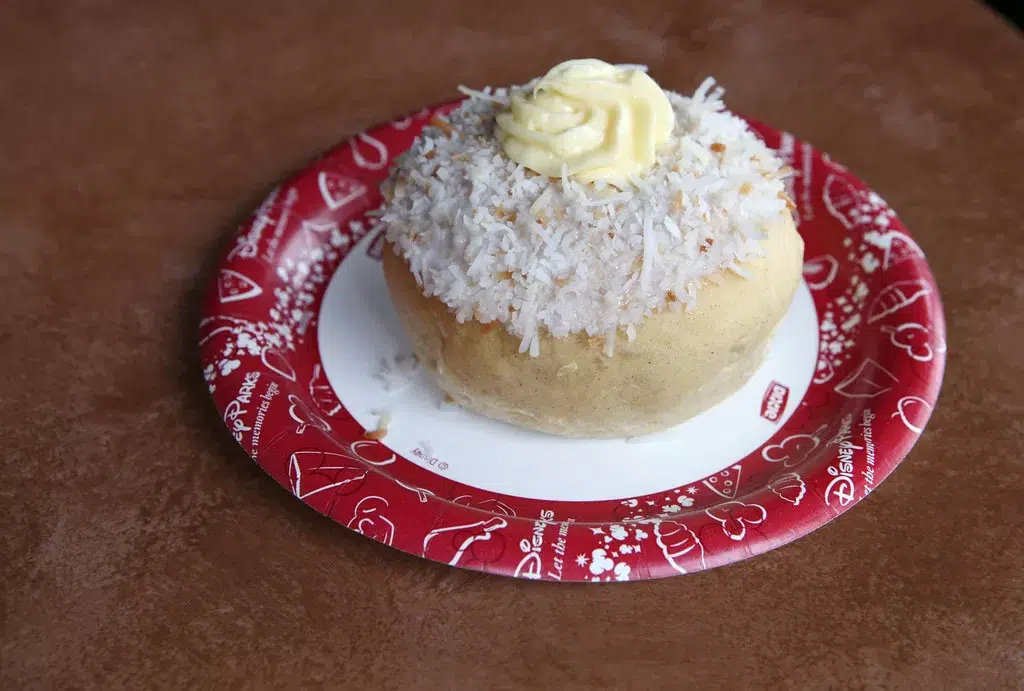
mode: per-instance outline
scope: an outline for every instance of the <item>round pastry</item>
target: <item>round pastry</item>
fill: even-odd
[[[660,431],[704,411],[734,392],[756,371],[801,279],[803,244],[793,222],[781,162],[740,119],[724,110],[720,89],[708,78],[690,98],[661,90],[642,68],[584,60],[566,62],[523,87],[474,92],[445,119],[435,119],[395,165],[383,187],[386,202],[380,214],[388,236],[383,267],[392,298],[419,360],[456,404],[498,420],[559,435],[594,437],[636,436]]]

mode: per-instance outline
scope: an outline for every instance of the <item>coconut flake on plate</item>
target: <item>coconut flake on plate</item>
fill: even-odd
[[[388,432],[388,427],[392,419],[392,415],[390,409],[371,410],[371,414],[375,415],[378,419],[378,423],[374,430],[368,430],[363,433],[364,438],[372,440],[379,441],[385,438]]]

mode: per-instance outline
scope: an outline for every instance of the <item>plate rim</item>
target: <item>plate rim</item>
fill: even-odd
[[[701,544],[701,568],[695,570],[705,570],[743,560],[785,545],[828,524],[867,498],[866,493],[837,508],[825,504],[816,511],[789,515],[787,519],[790,529],[769,539],[757,540],[737,540],[732,549],[716,551],[711,562],[705,563],[703,546]],[[294,186],[322,172],[324,162],[348,155],[352,158],[357,150],[354,143],[366,138],[379,140],[388,130],[417,130],[409,125],[399,128],[400,123],[404,123],[452,108],[459,104],[459,100],[433,105],[402,118],[375,126],[343,140],[310,162],[300,170],[289,176],[271,194],[268,200],[281,190]],[[503,514],[492,510],[460,504],[454,499],[435,495],[426,499],[422,503],[438,503],[442,506],[434,525],[440,525],[441,518],[448,514],[470,517],[487,516],[516,524],[533,526],[539,523],[557,527],[565,524],[565,519],[547,521],[541,518]],[[232,242],[250,230],[259,216],[262,203],[230,238],[220,254],[213,277],[207,287],[201,321],[219,315],[219,278],[222,271],[231,271],[230,254]],[[944,342],[946,337],[945,318],[938,286],[923,253],[920,257],[912,259],[913,276],[927,284],[931,292],[929,315],[933,318],[927,327]],[[301,501],[346,527],[388,545],[430,560],[445,562],[428,555],[425,542],[423,553],[418,554],[414,551],[392,544],[385,533],[361,530],[342,520],[300,496],[266,465],[266,456],[257,457],[237,436],[237,441],[251,458],[279,484],[288,489]],[[927,411],[920,423],[920,431],[923,433],[938,401],[945,370],[946,354],[944,350],[935,353],[927,373],[924,392],[919,396],[927,406]],[[671,517],[596,521],[573,521],[570,525],[575,529],[596,526],[608,527],[614,525],[652,526],[669,523],[679,525],[693,533],[693,529],[682,523],[700,516],[716,506],[711,506],[706,510],[687,510]],[[318,336],[320,303],[330,281],[346,256],[359,245],[363,238],[352,241],[351,246],[333,268],[320,288],[317,298],[315,326],[311,331],[304,346],[307,355],[322,366]],[[873,483],[872,491],[891,475],[908,454],[920,437],[920,433],[916,434],[908,427],[894,440],[899,442],[890,448],[894,459],[886,469]],[[556,579],[539,578],[517,571],[513,573],[507,566],[492,568],[495,564],[484,561],[461,562],[457,559],[452,565],[456,567],[534,580],[562,580]],[[367,474],[378,476],[387,483],[405,485],[386,470],[387,465],[376,465],[380,460],[362,459],[357,450],[350,454],[357,461],[362,462]],[[690,568],[682,570],[669,563],[658,565],[647,564],[646,572],[637,574],[641,580],[655,579],[691,572]],[[773,504],[761,507],[764,512],[768,507],[773,509],[783,501],[780,495],[774,496],[774,502],[766,491],[769,485],[758,485],[736,493],[735,499],[720,503],[739,501],[741,505],[746,506],[741,500],[755,496],[759,492]],[[773,133],[783,137],[786,133],[775,130],[753,119],[746,118],[756,132],[762,135],[766,132]],[[793,139],[802,146],[808,147],[816,161],[833,164],[827,155],[806,143]],[[220,416],[225,417],[227,405],[211,389],[211,399]],[[864,182],[840,166],[843,177],[857,183],[865,190],[872,190]],[[897,217],[893,216],[894,228],[909,238],[913,238]],[[849,399],[839,412],[852,408],[859,413],[864,406],[856,404],[856,399]],[[816,458],[811,452],[802,463],[792,467],[801,470]],[[201,362],[205,363],[208,349],[200,342]],[[586,504],[591,502],[569,502],[554,500],[551,504]],[[565,581],[587,581],[595,579],[573,578]],[[898,429],[894,420],[888,428]],[[703,527],[709,525],[706,518],[701,521]],[[700,536],[695,536],[696,543],[701,543]],[[668,552],[663,549],[665,558],[668,562]],[[496,494],[485,490],[480,490],[485,494]],[[389,165],[393,156],[389,155],[387,161]],[[292,457],[299,451],[292,451]]]

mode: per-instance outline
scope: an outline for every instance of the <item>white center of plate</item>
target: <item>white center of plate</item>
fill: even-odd
[[[348,255],[329,283],[319,318],[319,349],[326,374],[340,401],[359,423],[370,430],[378,425],[377,411],[386,410],[392,415],[384,443],[410,461],[455,481],[493,492],[535,499],[565,501],[597,501],[646,495],[691,483],[731,466],[763,444],[795,411],[810,384],[818,354],[818,321],[810,292],[802,282],[762,366],[741,390],[715,407],[664,433],[641,439],[595,440],[568,439],[512,427],[449,405],[442,406],[443,394],[421,368],[401,389],[388,391],[380,377],[382,359],[411,353],[410,346],[390,300],[379,261],[367,256],[368,236]],[[774,423],[761,416],[762,404],[771,382],[779,382],[790,390],[786,406]]]

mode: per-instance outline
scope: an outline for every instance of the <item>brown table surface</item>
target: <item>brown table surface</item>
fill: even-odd
[[[359,10],[343,2],[8,2],[0,22],[0,425],[3,454],[1,557],[3,688],[665,688],[824,687],[1009,688],[1023,684],[1021,487],[1024,312],[1022,212],[1024,40],[999,18],[970,0],[843,2],[650,2],[630,11],[622,1],[538,2],[375,2]],[[198,373],[194,341],[197,301],[218,246],[272,184],[345,135],[375,122],[451,96],[456,84],[519,83],[568,56],[648,63],[662,85],[686,91],[711,73],[728,87],[728,104],[813,142],[859,173],[893,204],[927,253],[944,295],[949,331],[948,371],[940,403],[924,436],[892,478],[849,514],[792,545],[725,569],[655,582],[602,586],[527,583],[442,567],[374,544],[313,513],[273,483],[223,434]]]

